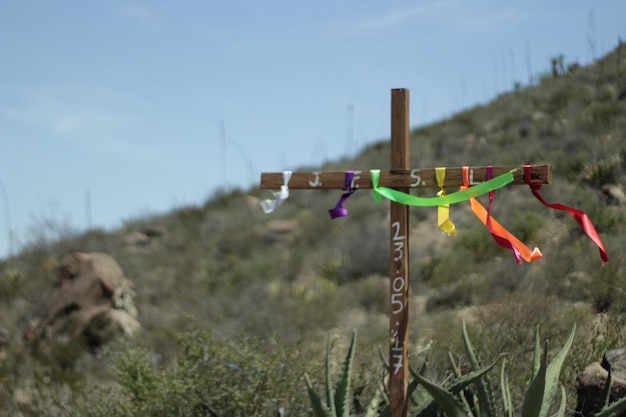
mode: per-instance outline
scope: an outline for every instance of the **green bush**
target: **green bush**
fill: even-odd
[[[15,269],[5,269],[0,275],[0,300],[8,301],[16,296],[19,292],[23,284],[24,278],[22,274],[19,270]]]
[[[78,408],[77,415],[91,416],[134,417],[162,415],[173,416],[275,416],[279,409],[287,410],[291,415],[302,415],[303,392],[295,388],[301,376],[304,352],[284,347],[279,340],[262,341],[243,337],[236,341],[217,339],[209,331],[189,331],[179,338],[181,353],[176,362],[171,364],[159,364],[159,355],[145,348],[127,346],[122,350],[110,353],[113,358],[112,371],[116,375],[118,385],[110,388],[98,398],[90,398],[89,403]]]

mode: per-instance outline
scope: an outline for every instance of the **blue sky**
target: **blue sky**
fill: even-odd
[[[324,161],[354,154],[367,144],[390,136],[390,89],[402,87],[411,89],[411,125],[415,127],[445,118],[462,109],[491,100],[500,92],[511,90],[515,82],[526,85],[541,72],[549,70],[549,58],[563,53],[566,62],[588,63],[614,49],[620,37],[626,39],[626,1],[385,1],[379,0],[251,1],[0,0],[0,258],[30,242],[48,222],[81,230],[89,226],[113,229],[127,220],[205,201],[218,188],[247,187],[257,183],[261,172],[319,165]]]

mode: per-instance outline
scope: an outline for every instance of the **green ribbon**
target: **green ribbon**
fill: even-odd
[[[429,207],[432,206],[439,206],[447,204],[456,204],[501,188],[514,181],[513,173],[520,168],[516,168],[510,171],[492,179],[470,187],[464,190],[445,195],[430,198],[418,197],[390,188],[378,186],[380,175],[380,170],[371,170],[370,173],[373,190],[373,195],[376,202],[381,202],[381,196],[397,203],[413,206]]]

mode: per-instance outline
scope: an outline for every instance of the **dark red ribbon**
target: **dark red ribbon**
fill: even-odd
[[[491,191],[489,194],[489,202],[487,210],[487,225],[490,233],[498,245],[502,247],[507,249],[511,249],[515,257],[517,263],[520,264],[522,263],[521,257],[519,252],[510,241],[510,240],[504,237],[497,234],[494,229],[491,220],[491,212],[492,206],[495,196],[495,191]],[[486,180],[490,180],[493,176],[492,166],[487,166],[486,171]]]
[[[589,237],[598,247],[600,252],[600,256],[603,262],[608,262],[608,256],[601,240],[595,228],[586,213],[581,211],[558,203],[554,204],[546,202],[540,194],[539,191],[542,185],[537,183],[532,183],[531,172],[531,165],[524,165],[524,180],[529,186],[534,196],[545,206],[553,209],[567,211],[578,223]]]

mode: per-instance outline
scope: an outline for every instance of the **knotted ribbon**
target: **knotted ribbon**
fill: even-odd
[[[283,171],[283,184],[280,189],[281,190],[276,192],[272,191],[274,198],[260,201],[260,205],[266,214],[270,213],[276,210],[289,196],[288,183],[291,177],[292,173],[291,171]]]
[[[376,202],[380,202],[382,196],[392,201],[406,205],[428,207],[459,203],[502,187],[514,181],[513,173],[518,169],[516,168],[499,176],[464,190],[445,195],[430,198],[414,196],[391,188],[378,186],[380,178],[380,170],[371,170],[370,175],[372,183],[373,192],[373,196]]]
[[[449,236],[456,235],[456,231],[454,223],[449,219],[450,204],[444,204],[438,206],[438,225],[443,232]],[[436,181],[441,190],[436,194],[441,197],[446,196],[445,185],[445,177],[446,167],[437,167],[435,169]]]
[[[536,247],[532,250],[519,240],[491,216],[492,205],[495,198],[495,190],[489,193],[489,203],[487,211],[478,200],[474,198],[470,199],[470,204],[473,212],[489,230],[490,233],[498,245],[504,248],[511,249],[515,257],[517,263],[522,263],[521,258],[528,262],[532,262],[543,258],[540,250]],[[463,188],[468,186],[469,182],[469,167],[463,167]],[[493,171],[491,166],[487,166],[486,178],[489,179],[493,176]]]
[[[587,214],[581,211],[558,203],[552,204],[545,201],[539,191],[542,185],[537,183],[532,183],[531,172],[531,165],[524,165],[524,177],[525,181],[529,186],[534,196],[545,206],[553,209],[565,211],[573,217],[592,241],[598,246],[601,258],[603,262],[608,262],[608,255],[598,234]]]
[[[354,171],[345,171],[345,186],[343,190],[347,191],[346,193],[342,194],[335,208],[329,209],[329,213],[332,219],[340,217],[348,217],[348,210],[342,206],[346,201],[356,190],[356,188],[352,188],[352,183],[354,176]]]

